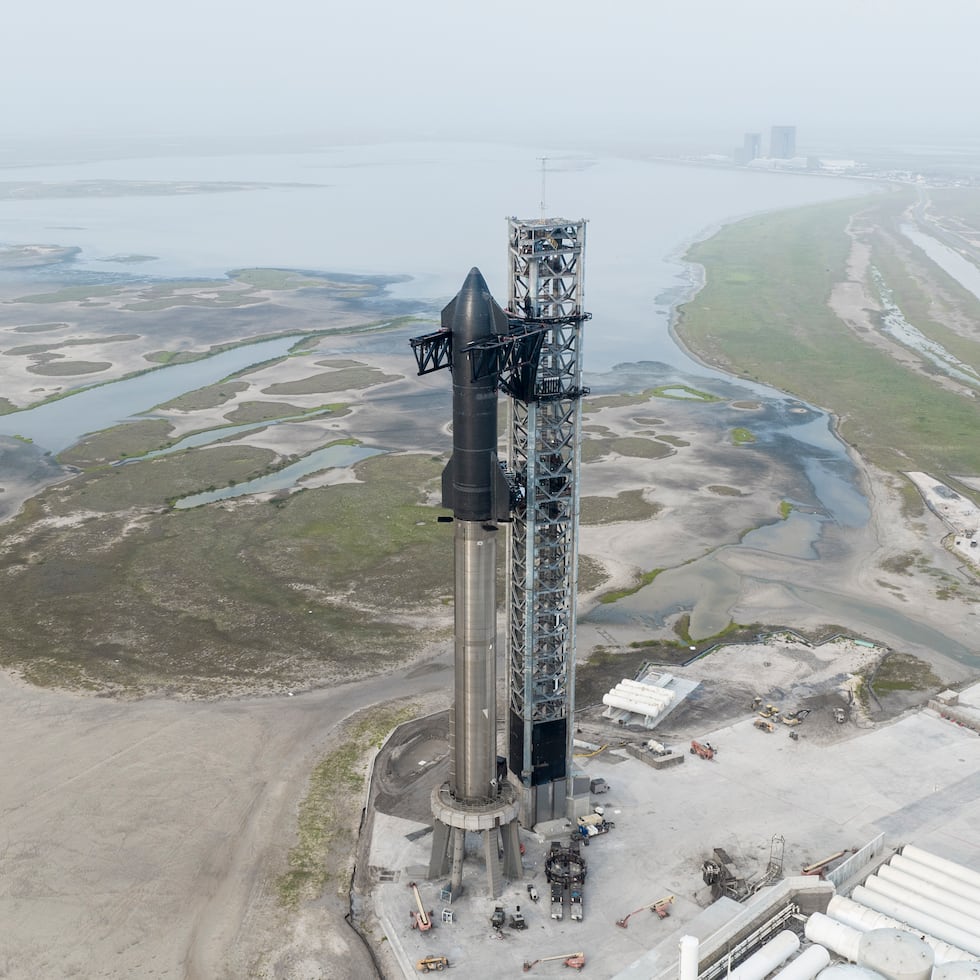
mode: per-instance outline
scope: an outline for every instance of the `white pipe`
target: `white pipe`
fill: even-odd
[[[941,885],[932,883],[889,865],[883,865],[877,869],[876,875],[879,879],[890,882],[931,900],[939,902],[952,908],[965,912],[968,907],[973,918],[980,917],[980,903],[956,894]]]
[[[976,888],[966,882],[951,876],[941,871],[900,855],[895,855],[889,863],[885,866],[942,888],[973,901],[980,902],[980,888]]]
[[[773,976],[772,980],[812,980],[823,969],[830,964],[830,955],[824,946],[815,944],[809,947]]]
[[[680,953],[679,964],[679,980],[697,980],[699,963],[699,941],[697,937],[686,935],[681,937],[679,944]]]
[[[926,898],[893,882],[871,875],[865,882],[865,887],[914,909],[973,935],[980,941],[980,919],[972,915],[969,907],[959,909],[951,907],[941,902]]]
[[[942,921],[863,887],[858,885],[852,892],[853,899],[859,903],[891,916],[913,927],[980,957],[980,937],[973,936]]]
[[[980,873],[959,864],[926,851],[912,845],[906,845],[902,850],[902,855],[919,863],[933,868],[968,884],[972,887],[980,889]]]
[[[836,920],[858,930],[862,933],[881,928],[895,928],[921,935],[934,951],[936,964],[941,964],[974,960],[974,955],[948,943],[920,932],[894,918],[839,895],[835,895],[828,904],[827,915]]]
[[[856,962],[862,932],[819,912],[810,914],[805,926],[805,937],[813,943],[818,943],[851,962]]]
[[[728,980],[762,980],[791,956],[799,949],[800,941],[797,935],[789,930],[783,930],[728,975]]]

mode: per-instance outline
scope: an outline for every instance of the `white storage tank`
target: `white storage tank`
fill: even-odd
[[[697,980],[699,963],[699,941],[697,937],[686,935],[679,940],[679,980]]]
[[[881,975],[868,968],[849,963],[833,965],[818,973],[817,980],[884,980]]]
[[[770,980],[811,980],[830,963],[830,954],[824,946],[815,944],[810,946],[773,976]]]
[[[932,975],[932,980],[980,980],[980,960],[970,962],[956,962],[944,964],[936,967]]]
[[[960,879],[953,877],[946,873],[935,868],[927,866],[902,855],[895,855],[885,867],[892,868],[898,871],[942,888],[950,892],[976,902],[980,902],[980,889]]]
[[[856,962],[862,933],[852,927],[816,911],[808,917],[805,927],[805,936],[810,941],[828,948],[836,954],[852,962]]]
[[[890,980],[929,980],[934,966],[934,955],[932,949],[919,937],[900,929],[878,929],[861,935],[858,956],[858,964],[874,970]]]
[[[892,881],[872,875],[865,881],[864,887],[940,920],[980,938],[980,910],[963,898],[955,907],[946,902],[938,901],[924,896]]]
[[[902,850],[903,856],[919,863],[935,869],[968,884],[972,887],[980,889],[980,873],[959,864],[926,851],[912,845],[906,845]]]
[[[962,911],[968,907],[974,910],[970,913],[976,918],[980,913],[980,891],[975,892],[967,886],[963,886],[967,891],[975,894],[967,895],[957,892],[945,885],[928,881],[888,864],[878,868],[876,874],[877,878],[894,884],[929,899]]]
[[[830,901],[827,911],[828,916],[861,932],[868,932],[874,929],[885,928],[894,928],[915,933],[912,927],[900,922],[896,919],[839,895],[835,895]],[[951,945],[930,935],[921,936],[933,950],[936,964],[975,960],[975,955]]]
[[[799,949],[800,943],[798,936],[790,930],[782,930],[759,950],[728,974],[728,980],[762,980],[783,963]]]
[[[974,936],[952,926],[947,923],[858,885],[852,892],[852,896],[855,901],[897,919],[901,922],[913,927],[917,932],[923,932],[980,957],[980,938]]]

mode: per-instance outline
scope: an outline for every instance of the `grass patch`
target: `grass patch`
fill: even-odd
[[[751,431],[743,427],[736,427],[731,432],[732,441],[734,445],[742,445],[754,443],[757,439]]]
[[[740,497],[744,495],[742,491],[737,488],[725,485],[710,485],[705,488],[710,492],[719,496],[736,497]]]
[[[587,525],[597,525],[631,521],[642,521],[652,519],[663,509],[662,505],[647,501],[642,490],[621,491],[616,497],[590,496],[581,498],[580,523]]]
[[[612,454],[628,457],[647,459],[662,459],[673,454],[673,448],[660,440],[634,437],[591,438],[584,439],[581,445],[580,455],[583,463],[592,462]]]
[[[650,392],[652,397],[686,401],[697,401],[709,403],[721,401],[721,398],[710,393],[686,385],[674,384],[652,388]]]
[[[794,505],[788,501],[782,500],[779,505],[779,515],[782,520],[788,519],[794,509]]]
[[[267,421],[304,414],[305,410],[295,405],[283,402],[245,401],[224,416],[229,423],[242,424]]]
[[[442,462],[419,455],[373,457],[355,465],[360,482],[310,489],[268,502],[227,502],[178,511],[167,509],[167,499],[254,478],[276,463],[276,453],[230,444],[90,471],[33,497],[16,517],[0,526],[0,574],[4,582],[4,601],[0,606],[0,665],[20,670],[39,660],[63,686],[78,687],[80,678],[101,689],[126,692],[202,696],[303,689],[313,684],[337,683],[390,668],[420,648],[424,639],[413,618],[419,609],[435,608],[452,589],[452,531],[436,521],[439,512],[425,503],[439,486]],[[105,649],[108,636],[115,646],[111,655]]]
[[[175,426],[163,419],[148,419],[117,425],[85,437],[58,455],[59,462],[85,469],[103,465],[130,457],[137,457],[154,450],[166,447]]]
[[[353,368],[342,368],[319,373],[306,378],[295,381],[275,383],[262,390],[262,394],[275,395],[295,395],[316,394],[366,388],[387,382],[401,380],[401,375],[389,375],[376,368],[365,366]]]
[[[867,680],[876,695],[881,695],[902,691],[915,691],[938,690],[945,686],[944,682],[933,672],[929,664],[909,654],[897,652],[888,652],[872,675]]]
[[[57,377],[99,373],[109,369],[114,365],[110,362],[71,361],[60,360],[44,363],[35,363],[25,369],[30,373],[45,376],[53,376]]]
[[[609,578],[603,562],[588,555],[580,554],[578,558],[578,593],[588,593],[601,587]]]
[[[360,807],[351,802],[363,800],[370,757],[379,748],[390,731],[417,716],[418,708],[414,705],[387,706],[364,711],[343,725],[341,736],[343,743],[318,762],[311,773],[306,796],[299,805],[296,842],[287,855],[287,870],[276,878],[275,886],[279,904],[293,911],[303,902],[317,899],[332,879],[339,895],[347,895],[354,864],[354,847],[359,824]]]
[[[179,411],[187,412],[208,410],[219,406],[234,398],[237,394],[248,389],[248,382],[227,380],[188,392],[155,407],[160,410]]]
[[[635,594],[648,585],[652,583],[655,579],[664,569],[658,568],[650,571],[641,573],[635,580],[635,584],[626,588],[603,593],[599,598],[599,602],[603,604],[611,604],[622,599]]]
[[[973,401],[938,387],[929,377],[904,367],[887,354],[862,342],[829,310],[828,301],[833,284],[847,279],[846,264],[851,242],[844,230],[852,214],[861,211],[869,221],[888,221],[897,198],[841,202],[753,217],[726,227],[712,238],[692,247],[687,257],[706,266],[706,286],[681,311],[677,329],[684,343],[705,360],[746,377],[761,380],[834,412],[840,419],[841,436],[873,463],[891,471],[918,469],[939,474],[980,471],[980,440],[976,440],[977,410]],[[739,284],[730,282],[731,273],[739,273]]]

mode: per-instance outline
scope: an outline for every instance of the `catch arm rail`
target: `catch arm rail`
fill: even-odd
[[[547,330],[554,326],[581,322],[591,319],[590,312],[569,316],[542,318],[510,318],[509,323],[510,331],[466,348],[464,352],[470,365],[471,380],[476,381],[488,377],[496,377],[498,389],[527,403],[552,398],[579,398],[588,394],[588,389],[575,387],[564,390],[549,390],[546,381],[538,383],[536,378],[539,358]],[[452,366],[452,331],[443,329],[409,340],[416,359],[419,376]]]
[[[451,344],[452,334],[450,330],[443,329],[432,333],[410,339],[410,343],[418,365],[418,375],[424,375],[451,366]]]

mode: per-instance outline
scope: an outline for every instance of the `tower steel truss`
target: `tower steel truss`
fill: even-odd
[[[574,698],[575,613],[577,580],[581,399],[588,392],[582,385],[581,348],[582,324],[591,317],[582,310],[585,236],[585,222],[560,219],[509,220],[509,311],[542,333],[535,373],[511,391],[508,454],[511,473],[518,489],[510,534],[510,560],[508,570],[509,766],[524,787],[524,823],[565,816],[565,800],[570,791]]]

